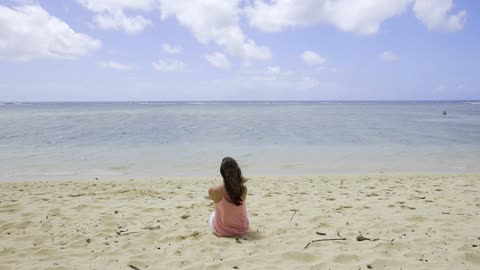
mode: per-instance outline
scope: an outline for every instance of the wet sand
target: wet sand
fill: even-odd
[[[328,176],[251,177],[247,184],[249,191],[247,202],[251,228],[246,235],[236,238],[218,238],[210,232],[207,221],[214,205],[206,198],[208,187],[219,182],[220,178],[159,178],[155,180],[109,180],[0,182],[0,269],[216,269],[467,269],[480,269],[480,174],[451,175],[447,174],[395,175],[377,175]]]

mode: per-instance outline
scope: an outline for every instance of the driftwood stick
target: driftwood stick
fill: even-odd
[[[143,228],[143,229],[148,230],[157,230],[161,229],[161,226],[159,225],[157,226],[148,226]]]
[[[116,231],[116,234],[119,236],[123,236],[131,234],[139,233],[138,231],[136,232],[128,232],[128,229],[124,230]]]
[[[328,238],[326,239],[318,239],[310,241],[304,248],[305,249],[307,249],[311,244],[315,242],[325,241],[329,241],[344,240],[348,240],[345,238]]]
[[[449,215],[465,215],[467,214],[459,213],[454,213],[446,212],[442,212],[442,214]]]
[[[127,235],[132,234],[141,233],[137,231],[138,232],[130,232],[122,234],[120,235]]]
[[[124,233],[128,232],[128,229],[124,230],[116,231],[117,236],[118,235],[122,235]]]
[[[141,270],[135,266],[130,264],[129,266],[128,264],[129,267],[135,270]]]
[[[290,223],[294,217],[297,211],[295,210],[289,222]]]

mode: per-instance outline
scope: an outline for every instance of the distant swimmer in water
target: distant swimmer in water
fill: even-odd
[[[447,115],[447,113],[444,109],[443,114],[443,115]]]

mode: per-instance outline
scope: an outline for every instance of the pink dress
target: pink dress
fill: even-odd
[[[220,201],[215,204],[215,214],[213,218],[213,225],[216,235],[221,236],[238,236],[243,234],[247,232],[249,225],[248,214],[247,216],[246,200],[242,201],[242,205],[238,206],[228,201],[224,196]]]

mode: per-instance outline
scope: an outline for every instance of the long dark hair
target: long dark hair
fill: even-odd
[[[220,172],[223,178],[225,188],[230,198],[231,202],[238,206],[242,204],[242,195],[246,192],[246,188],[243,184],[247,181],[243,176],[240,168],[237,163],[233,158],[229,157],[225,157],[222,161],[220,169]]]

